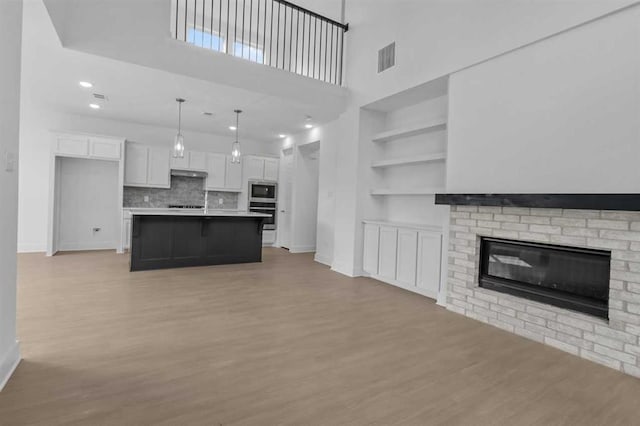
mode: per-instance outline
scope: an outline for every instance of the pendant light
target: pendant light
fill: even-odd
[[[173,148],[173,158],[184,158],[184,149],[185,149],[183,136],[181,133],[181,113],[182,105],[185,101],[185,99],[177,98],[179,114],[178,121],[178,131],[175,137]]]
[[[239,131],[239,116],[242,111],[240,110],[233,110],[236,114],[236,124],[235,128],[236,136],[235,141],[232,145],[232,149],[231,156],[232,156],[231,163],[240,163],[240,159],[241,155],[240,146],[238,135]]]

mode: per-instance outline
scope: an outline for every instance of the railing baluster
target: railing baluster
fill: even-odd
[[[240,0],[235,0],[233,18],[231,23],[231,0],[226,1],[226,36],[223,36],[223,0],[220,0],[216,12],[216,0],[181,0],[172,0],[171,7],[175,12],[173,34],[175,38],[201,47],[226,53],[254,62],[258,62],[301,75],[342,86],[344,79],[345,34],[349,25],[345,25],[284,0],[264,0],[264,10],[261,0],[255,0],[257,9],[254,13],[254,0],[242,0],[242,5],[238,4]],[[245,27],[247,18],[247,5],[249,14],[248,33]],[[204,45],[208,33],[210,39],[209,46]],[[218,26],[216,31],[215,15],[217,12]],[[240,22],[239,7],[243,8]],[[191,23],[189,13],[194,14]],[[294,40],[294,18],[295,20],[295,43]],[[302,29],[300,26],[302,13]],[[238,39],[238,31],[242,33]],[[269,46],[266,42],[269,37]],[[245,56],[245,47],[248,52]]]

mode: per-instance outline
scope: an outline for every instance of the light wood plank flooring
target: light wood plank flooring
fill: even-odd
[[[40,254],[19,255],[19,330],[24,360],[0,397],[0,425],[125,425],[132,424],[183,425],[260,425],[461,424],[478,425],[493,424],[516,425],[545,424],[591,425],[638,424],[640,420],[640,380],[440,309],[429,299],[368,279],[346,278],[313,261],[311,255],[292,255],[280,249],[267,249],[263,264],[197,268],[128,273],[126,257],[109,252],[76,253],[47,258]]]

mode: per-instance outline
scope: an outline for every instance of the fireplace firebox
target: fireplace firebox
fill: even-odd
[[[481,287],[588,314],[608,319],[608,308],[610,271],[611,253],[606,251],[488,238],[482,238],[480,252],[480,270],[479,283]]]

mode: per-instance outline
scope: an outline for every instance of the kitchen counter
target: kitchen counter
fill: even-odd
[[[135,271],[194,266],[203,266],[242,263],[261,262],[263,228],[265,220],[270,215],[235,211],[227,211],[211,210],[205,213],[202,209],[129,209],[132,216],[131,257],[130,270]]]
[[[264,217],[262,218],[270,217],[270,215],[236,210],[209,210],[205,212],[203,209],[180,209],[158,208],[133,208],[128,209],[133,216],[140,215],[183,216],[210,217]]]

